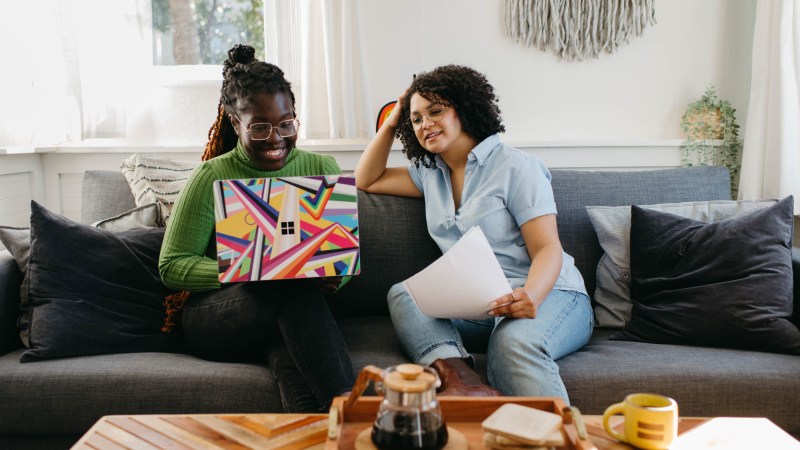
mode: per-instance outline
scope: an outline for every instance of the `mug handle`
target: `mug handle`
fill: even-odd
[[[603,415],[603,425],[607,433],[611,436],[618,440],[623,442],[627,442],[624,435],[617,432],[609,425],[609,420],[612,416],[624,414],[624,403],[618,403],[613,405],[612,405],[606,409]]]

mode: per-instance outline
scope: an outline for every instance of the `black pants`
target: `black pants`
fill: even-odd
[[[226,285],[218,290],[192,294],[182,312],[181,325],[191,350],[201,358],[218,361],[264,361],[268,358],[281,390],[284,409],[288,412],[316,412],[326,408],[334,396],[351,389],[354,383],[353,368],[344,340],[321,292],[316,284],[307,280],[287,280]]]

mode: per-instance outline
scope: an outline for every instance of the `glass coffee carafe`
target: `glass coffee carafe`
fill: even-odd
[[[446,445],[448,437],[447,428],[444,422],[436,395],[436,388],[441,385],[435,370],[414,364],[402,364],[382,370],[374,366],[366,366],[359,376],[349,401],[353,403],[366,387],[367,380],[374,380],[376,393],[384,395],[371,432],[372,441],[377,448],[384,450],[407,449],[440,449]]]

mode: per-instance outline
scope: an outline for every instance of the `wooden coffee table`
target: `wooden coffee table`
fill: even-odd
[[[193,449],[270,449],[274,448],[289,449],[322,449],[326,440],[328,425],[328,414],[188,414],[184,415],[150,415],[104,416],[71,448],[76,449],[145,449],[149,450],[166,449],[188,450]]]
[[[712,418],[690,417],[680,417],[678,426],[679,436],[669,450],[724,449],[800,449],[800,442],[766,418],[740,418],[724,417]],[[603,426],[603,417],[598,415],[583,416],[587,431],[598,450],[635,450],[635,447],[619,442],[607,434]],[[621,433],[623,428],[622,417],[616,415],[611,421],[612,427]]]
[[[150,415],[104,416],[75,445],[73,449],[271,449],[324,449],[328,430],[328,414],[188,414],[184,415]],[[680,436],[671,449],[724,449],[761,448],[800,449],[800,443],[767,419],[761,418],[681,418],[679,425]],[[602,416],[583,416],[587,432],[598,450],[626,450],[634,448],[608,437],[602,425]],[[471,442],[469,449],[484,449],[480,442]],[[614,423],[618,426],[621,418],[615,417]]]

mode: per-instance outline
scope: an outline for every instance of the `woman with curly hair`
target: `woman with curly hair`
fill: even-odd
[[[401,284],[394,285],[387,294],[391,316],[404,349],[415,362],[433,367],[443,380],[440,395],[496,395],[568,397],[555,360],[579,349],[589,341],[593,324],[592,312],[582,277],[560,244],[556,223],[556,207],[550,183],[551,175],[539,158],[503,144],[497,134],[504,131],[494,89],[483,75],[468,67],[447,65],[417,76],[363,154],[355,171],[358,188],[371,193],[424,197],[428,232],[444,253],[471,227],[480,225],[513,290],[492,301],[485,320],[436,319],[424,315]],[[412,163],[407,167],[386,168],[388,156],[395,135],[401,139],[404,153]],[[470,351],[486,351],[488,386],[475,369]]]
[[[220,285],[214,240],[214,217],[213,184],[215,180],[310,175],[333,175],[341,172],[334,158],[294,148],[300,123],[295,114],[295,98],[290,84],[277,66],[255,59],[253,46],[235,45],[229,52],[223,67],[223,80],[217,118],[211,128],[202,164],[195,169],[179,195],[171,214],[162,246],[159,263],[160,274],[166,286],[186,292],[169,303],[167,329],[174,324],[173,317],[180,313],[180,326],[193,353],[202,358],[221,361],[270,360],[270,367],[278,382],[285,412],[316,412],[326,410],[334,396],[348,392],[354,383],[353,368],[343,337],[327,305],[324,294],[335,289],[342,278],[323,278],[304,280],[265,281]]]

